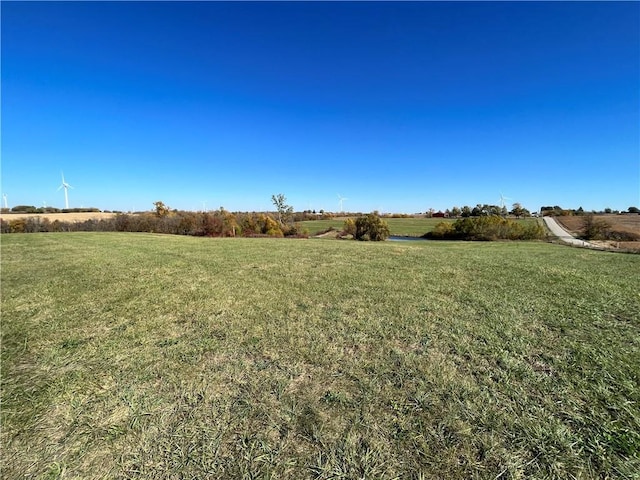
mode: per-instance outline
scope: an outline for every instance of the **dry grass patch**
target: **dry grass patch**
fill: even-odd
[[[1,214],[0,217],[3,221],[8,221],[23,218],[27,219],[30,218],[37,218],[46,219],[52,222],[56,220],[63,222],[83,222],[87,220],[97,220],[113,218],[116,214],[115,213],[97,212],[70,212],[68,213],[30,213]]]
[[[602,215],[593,215],[594,219],[603,221],[610,225],[613,230],[630,232],[640,235],[640,215],[636,214],[625,214],[621,215],[615,214],[604,214]],[[579,234],[583,226],[584,216],[559,216],[554,218],[567,230],[574,234]]]

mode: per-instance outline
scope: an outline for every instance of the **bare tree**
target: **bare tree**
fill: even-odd
[[[293,207],[286,204],[286,197],[282,194],[278,194],[276,195],[272,195],[272,202],[277,210],[279,223],[282,225],[289,220],[293,212]]]

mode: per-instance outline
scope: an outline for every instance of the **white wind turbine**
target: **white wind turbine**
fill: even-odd
[[[4,208],[7,209],[8,209],[7,194],[5,193],[3,194]]]
[[[509,200],[511,198],[509,197],[505,197],[501,192],[500,195],[500,204],[501,208],[504,208],[505,206],[505,200]]]
[[[339,199],[339,204],[340,212],[343,212],[343,202],[344,200],[348,200],[348,198],[344,197],[343,197],[339,194],[337,194],[337,195]]]
[[[73,187],[65,181],[63,173],[61,171],[62,177],[62,184],[58,187],[57,191],[58,191],[63,188],[64,188],[65,200],[65,209],[69,209],[68,194],[68,189]]]

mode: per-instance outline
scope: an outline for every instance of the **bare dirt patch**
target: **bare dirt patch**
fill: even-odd
[[[0,217],[3,221],[8,221],[23,218],[35,218],[37,217],[47,219],[52,222],[56,220],[63,222],[81,222],[92,219],[98,220],[111,218],[115,216],[115,213],[95,212],[71,212],[69,213],[40,213],[30,214],[24,213],[6,214],[1,214]]]
[[[330,231],[319,234],[314,237],[318,238],[337,238],[337,237],[340,232],[337,230],[330,230]]]

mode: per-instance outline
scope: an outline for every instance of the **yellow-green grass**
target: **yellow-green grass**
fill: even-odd
[[[388,223],[391,235],[404,236],[412,236],[419,237],[430,231],[439,223],[443,221],[450,222],[454,220],[438,218],[386,218],[383,220]],[[337,230],[342,230],[345,218],[334,218],[336,219],[315,220],[300,222],[301,225],[308,230],[311,235],[315,235],[319,232],[325,231],[331,227]]]
[[[390,242],[376,243],[275,239],[220,239],[118,233],[16,234],[2,236],[2,478],[298,478],[633,478],[640,470],[640,283],[640,256],[582,250],[544,243]]]

